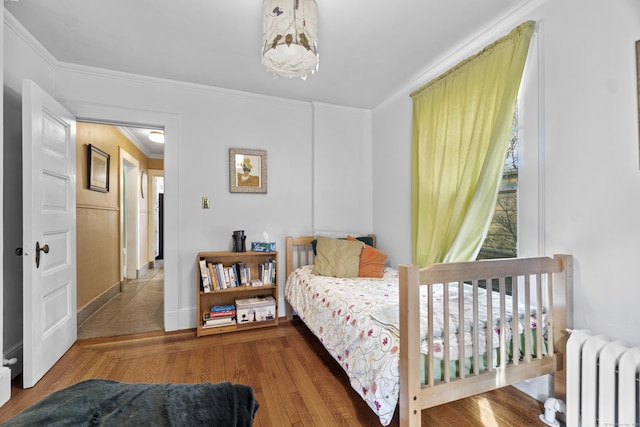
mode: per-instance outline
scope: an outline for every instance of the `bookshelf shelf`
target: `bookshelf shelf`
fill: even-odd
[[[199,252],[196,257],[197,281],[197,337],[273,326],[278,326],[277,308],[278,296],[277,274],[278,262],[278,252],[257,252],[249,251],[247,252]],[[276,315],[274,320],[237,324],[226,324],[222,326],[210,327],[203,327],[203,314],[209,311],[212,305],[221,305],[234,304],[236,299],[246,299],[254,296],[272,296],[276,302],[275,311]],[[274,284],[264,284],[260,286],[240,286],[206,292],[202,288],[202,281],[200,273],[200,262],[203,258],[206,263],[221,264],[225,267],[230,267],[236,264],[244,264],[250,269],[250,279],[259,279],[259,266],[272,260],[275,264]]]

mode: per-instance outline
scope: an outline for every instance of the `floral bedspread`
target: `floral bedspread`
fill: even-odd
[[[399,312],[398,271],[387,267],[383,278],[337,278],[311,275],[312,266],[304,266],[295,270],[287,279],[284,296],[306,325],[318,338],[327,350],[339,363],[348,376],[352,387],[378,416],[382,425],[389,425],[398,402],[399,390]],[[458,316],[457,311],[458,287],[448,287],[450,298],[450,360],[458,358]],[[443,320],[437,314],[443,299],[443,285],[434,291],[434,356],[442,359],[444,342],[442,338]],[[499,329],[499,294],[492,297],[493,327],[493,348],[498,348],[501,332],[509,340],[512,335],[510,324],[506,324],[506,332]],[[421,348],[423,353],[427,353],[427,322],[425,317],[428,296],[426,287],[421,287]],[[465,355],[471,355],[472,317],[470,311],[464,314]],[[485,344],[479,350],[482,354],[486,349],[486,298],[479,310],[481,314],[480,342]],[[523,332],[524,307],[518,307],[519,333]],[[510,296],[504,302],[507,309],[507,323],[512,319]],[[536,328],[536,313],[532,308],[531,327]],[[471,298],[471,288],[464,288],[465,301]],[[479,295],[485,292],[480,288]]]
[[[311,275],[312,266],[303,266],[293,272],[287,280],[285,288],[285,297],[310,330],[315,334],[329,352],[340,364],[349,377],[352,386],[379,417],[382,425],[388,425],[392,419],[398,401],[399,389],[399,339],[386,328],[375,322],[371,316],[372,311],[383,304],[395,304],[398,308],[398,271],[387,268],[382,279],[357,278],[351,279]]]

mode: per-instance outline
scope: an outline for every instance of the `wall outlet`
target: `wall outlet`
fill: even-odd
[[[202,197],[202,209],[209,209],[210,207],[210,198],[208,197]]]

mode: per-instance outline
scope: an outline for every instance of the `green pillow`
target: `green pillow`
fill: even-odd
[[[363,243],[358,241],[351,241],[326,237],[322,236],[318,236],[317,241],[317,253],[314,260],[313,274],[334,277],[358,277],[359,272],[360,256],[363,247]]]

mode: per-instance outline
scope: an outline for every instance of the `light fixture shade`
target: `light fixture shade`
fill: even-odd
[[[317,6],[315,0],[263,0],[263,42],[262,61],[265,67],[276,76],[305,78],[310,73],[314,73],[318,68],[319,56],[317,52]]]
[[[151,131],[148,136],[149,139],[154,142],[159,143],[164,143],[164,132],[160,131]]]

